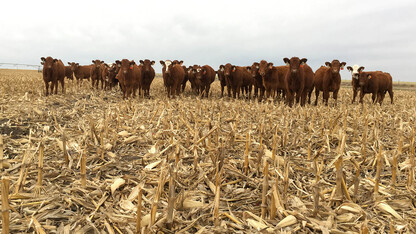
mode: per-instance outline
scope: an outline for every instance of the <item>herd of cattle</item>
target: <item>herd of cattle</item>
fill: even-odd
[[[283,98],[291,108],[295,100],[303,107],[307,100],[310,105],[312,92],[315,88],[315,106],[318,101],[319,93],[323,92],[323,101],[327,105],[331,91],[336,102],[341,83],[340,71],[347,63],[336,60],[326,63],[315,72],[306,64],[307,58],[292,57],[283,59],[285,66],[275,66],[271,63],[264,60],[254,63],[250,66],[235,66],[229,63],[220,66],[216,72],[210,65],[201,66],[195,65],[187,67],[183,65],[183,61],[173,60],[161,61],[164,84],[168,97],[174,97],[184,91],[188,80],[195,94],[207,97],[217,74],[221,85],[221,97],[223,97],[225,86],[229,97],[238,98],[242,95],[251,98],[252,89],[254,86],[254,96],[260,101],[264,98],[276,97]],[[101,81],[101,89],[108,90],[119,84],[124,98],[135,97],[137,93],[148,97],[151,84],[155,76],[155,72],[153,68],[155,61],[141,60],[139,65],[132,60],[124,59],[110,65],[99,60],[93,60],[91,65],[82,65],[72,62],[65,66],[61,60],[50,57],[41,57],[41,63],[43,67],[43,77],[46,88],[46,95],[49,94],[49,83],[51,82],[51,94],[58,89],[58,82],[60,82],[64,93],[64,78],[73,79],[74,75],[79,83],[84,79],[90,79],[93,87],[98,88]],[[393,104],[392,78],[390,74],[380,71],[364,72],[362,66],[355,65],[346,67],[352,73],[353,103],[359,90],[361,103],[366,93],[371,93],[373,102],[382,103],[387,91]]]

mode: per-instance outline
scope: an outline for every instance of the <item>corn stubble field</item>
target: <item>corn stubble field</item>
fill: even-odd
[[[104,91],[91,89],[90,83],[85,81],[80,89],[74,83],[66,81],[66,93],[45,97],[42,76],[35,71],[0,70],[0,104],[1,155],[2,192],[9,180],[9,197],[2,195],[2,230],[8,226],[11,233],[27,232],[48,233],[135,233],[137,229],[147,233],[212,233],[293,232],[352,233],[416,233],[416,227],[414,166],[416,101],[414,90],[395,90],[395,104],[391,105],[387,97],[382,107],[370,104],[370,97],[366,96],[364,105],[351,104],[351,89],[341,88],[337,106],[331,99],[329,108],[321,104],[289,108],[279,101],[258,103],[257,101],[221,99],[219,81],[214,81],[210,99],[200,99],[191,94],[189,83],[184,94],[177,99],[166,99],[162,79],[156,78],[151,87],[150,99],[139,98],[122,101],[120,90]]]

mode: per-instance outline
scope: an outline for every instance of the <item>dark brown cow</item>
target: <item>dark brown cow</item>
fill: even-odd
[[[148,59],[144,60],[140,60],[141,67],[142,71],[141,88],[143,90],[145,98],[146,97],[150,97],[150,86],[155,76],[155,71],[152,66],[155,64],[155,61],[151,61]]]
[[[90,74],[92,83],[92,87],[94,87],[95,86],[98,90],[99,83],[101,80],[101,88],[103,88],[103,80],[102,75],[101,66],[104,62],[105,61],[97,60],[92,60],[92,64],[93,63],[91,67]]]
[[[221,97],[223,97],[224,89],[224,87],[228,87],[227,88],[228,97],[231,97],[231,87],[229,83],[229,82],[228,78],[227,80],[224,74],[224,68],[222,68],[220,67],[224,65],[221,65],[217,72],[219,81],[220,81],[221,89]]]
[[[173,64],[172,61],[168,60],[164,61],[161,60],[160,62],[163,67],[162,69],[162,73],[167,91],[168,95],[168,97],[175,97],[175,95],[179,95],[180,91],[180,87],[184,78],[185,74],[185,72],[183,68],[182,67],[182,61],[178,63]]]
[[[328,106],[328,100],[331,92],[333,93],[333,97],[336,103],[338,94],[340,87],[341,81],[341,77],[339,73],[343,68],[346,64],[345,62],[340,63],[339,60],[334,60],[331,62],[325,62],[326,67],[322,65],[317,71],[314,79],[315,93],[316,96],[315,105],[317,105],[319,94],[321,90],[323,93],[323,102]]]
[[[359,77],[360,93],[360,103],[363,103],[363,98],[366,93],[372,93],[372,99],[373,103],[377,102],[381,105],[384,99],[386,92],[388,92],[391,100],[391,104],[393,104],[392,76],[391,78],[391,74],[379,71],[374,72],[361,72]]]
[[[55,90],[55,94],[57,94],[58,86],[58,80],[61,84],[62,88],[62,93],[64,93],[64,86],[65,68],[61,60],[55,59],[49,56],[48,58],[41,57],[41,64],[43,65],[43,69],[42,71],[43,75],[43,79],[45,83],[46,92],[46,96],[48,96],[49,82],[51,82],[51,89],[50,93],[53,94],[54,89]]]
[[[307,93],[308,89],[305,89],[305,81],[303,67],[301,70],[301,65],[303,66],[307,62],[306,58],[299,59],[298,57],[292,57],[291,59],[285,58],[283,59],[289,69],[287,71],[285,77],[285,82],[286,100],[287,104],[292,108],[294,100],[296,94],[296,98],[297,104],[300,100],[301,107],[305,105]]]
[[[111,89],[110,72],[110,66],[108,64],[104,63],[101,66],[101,76],[104,82],[104,90],[109,90]]]
[[[308,104],[311,104],[311,95],[313,91],[314,87],[314,78],[315,74],[309,65],[305,63],[301,68],[303,70],[304,76],[305,84],[304,88],[306,93],[305,95],[308,95]],[[306,99],[306,96],[305,97]]]
[[[186,87],[186,84],[189,79],[188,72],[188,68],[186,66],[182,66],[183,70],[184,68],[185,75],[184,79],[181,85],[182,89],[181,87],[182,94],[183,93]]]
[[[222,65],[221,64],[220,69],[224,69],[224,74],[225,78],[229,80],[230,84],[233,94],[233,98],[239,98],[240,96],[240,92],[241,88],[246,86],[253,85],[255,81],[250,73],[247,69],[246,67],[235,66],[230,64],[230,63],[225,64],[227,65]],[[248,98],[251,98],[251,90],[249,90]]]
[[[129,61],[128,59],[124,59],[121,61],[117,60],[116,63],[119,68],[120,68],[117,77],[121,85],[122,90],[123,94],[123,98],[129,98],[132,93],[134,99],[135,96],[136,98],[136,92],[139,87],[139,85],[141,82],[141,71],[140,69],[133,60]]]
[[[208,97],[211,84],[215,79],[215,74],[216,74],[213,68],[208,65],[205,65],[201,67],[200,66],[193,68],[193,72],[195,76],[195,81],[196,85],[200,88],[201,96],[202,97],[203,97],[205,93],[205,97]]]
[[[71,80],[75,79],[73,77],[73,73],[71,67],[72,66],[64,66],[65,70],[65,77]]]
[[[249,70],[252,75],[252,76],[255,81],[254,86],[254,97],[258,97],[261,102],[261,97],[264,95],[265,89],[263,85],[262,77],[259,72],[259,63],[255,62],[254,62],[250,68],[249,69]]]
[[[194,66],[189,66],[187,69],[188,77],[189,81],[191,84],[191,88],[194,94],[198,95],[200,92],[200,86],[199,88],[196,84],[195,75],[193,71],[193,69],[195,69],[200,66],[198,65],[192,65]]]
[[[364,69],[364,67],[363,66],[355,65],[353,67],[349,66],[347,68],[352,74],[352,80],[353,96],[351,104],[355,102],[355,99],[360,88],[359,83],[359,75]]]
[[[77,63],[71,62],[73,63],[68,62],[68,63],[71,67],[71,69],[73,72],[77,80],[78,84],[84,79],[89,79],[90,77],[90,71],[92,67],[92,65],[90,65],[80,66],[79,63]]]

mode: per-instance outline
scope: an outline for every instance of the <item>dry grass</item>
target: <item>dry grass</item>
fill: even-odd
[[[161,79],[155,80],[150,92],[152,99],[122,100],[120,91],[92,91],[88,82],[80,89],[68,81],[65,95],[44,96],[44,86],[40,73],[29,71],[0,70],[0,129],[3,139],[2,176],[10,179],[10,232],[67,233],[135,233],[138,226],[144,232],[172,232],[205,233],[220,232],[239,233],[263,231],[267,232],[290,231],[334,233],[382,233],[387,232],[416,233],[416,224],[414,176],[415,95],[413,91],[396,90],[394,106],[386,100],[384,106],[370,105],[368,96],[364,105],[350,104],[351,89],[342,88],[338,105],[322,106],[321,99],[318,106],[295,107],[291,109],[280,103],[259,103],[254,101],[219,99],[219,81],[214,83],[210,99],[199,99],[187,92],[180,98],[169,100],[164,95]],[[84,161],[86,173],[82,173]]]

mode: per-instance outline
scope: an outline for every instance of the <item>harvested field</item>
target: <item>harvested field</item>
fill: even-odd
[[[60,93],[45,98],[43,78],[36,71],[0,70],[0,131],[3,144],[0,152],[2,181],[10,180],[9,199],[10,209],[5,206],[6,196],[2,201],[3,215],[2,230],[8,221],[10,233],[32,232],[45,233],[135,233],[138,226],[143,232],[222,233],[282,232],[321,233],[416,233],[415,147],[416,107],[416,90],[396,90],[394,106],[387,96],[382,107],[370,104],[370,95],[366,96],[364,105],[350,104],[352,91],[342,86],[337,105],[323,106],[321,98],[317,107],[312,105],[290,108],[278,102],[273,103],[219,98],[219,81],[214,81],[210,99],[200,99],[191,94],[189,83],[184,95],[176,99],[166,99],[162,79],[157,78],[151,86],[150,99],[137,98],[124,101],[119,90],[108,91],[92,90],[89,81],[77,89],[76,82],[66,81],[66,95]]]

